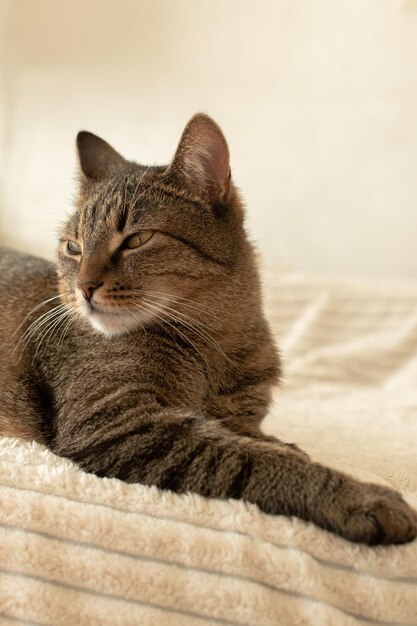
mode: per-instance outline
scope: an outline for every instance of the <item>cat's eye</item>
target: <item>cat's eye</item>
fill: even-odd
[[[149,230],[142,230],[133,234],[126,238],[124,242],[123,247],[129,249],[134,249],[139,247],[145,244],[151,238],[155,231]]]
[[[81,246],[75,242],[71,240],[68,240],[66,246],[66,250],[69,255],[73,255],[73,256],[81,254]]]

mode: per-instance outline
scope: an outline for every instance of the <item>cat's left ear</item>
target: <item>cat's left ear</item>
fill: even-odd
[[[101,181],[110,178],[119,172],[126,164],[126,160],[104,140],[90,132],[86,131],[80,131],[77,136],[77,146],[81,170],[87,179],[95,181]]]
[[[184,130],[168,173],[173,175],[183,184],[192,191],[205,195],[214,203],[224,203],[229,196],[231,175],[230,170],[229,152],[226,140],[219,126],[207,115],[201,113],[194,116],[189,122]]]

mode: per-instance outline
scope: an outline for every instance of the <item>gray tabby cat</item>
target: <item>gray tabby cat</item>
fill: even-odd
[[[0,433],[40,442],[57,454],[71,459],[88,472],[184,493],[189,491],[209,497],[242,499],[256,504],[263,512],[298,516],[357,543],[404,543],[417,535],[417,516],[398,494],[386,488],[358,482],[348,476],[313,462],[298,447],[261,434],[259,425],[269,406],[272,386],[280,380],[280,361],[262,310],[258,272],[253,250],[244,231],[242,203],[230,175],[228,147],[220,129],[210,118],[199,113],[186,126],[173,161],[168,167],[145,167],[124,159],[104,141],[89,132],[80,132],[77,139],[82,174],[79,197],[74,212],[62,230],[56,266],[32,257],[2,249],[0,256]]]

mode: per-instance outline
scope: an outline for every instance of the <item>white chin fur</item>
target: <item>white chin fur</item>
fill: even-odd
[[[129,312],[123,313],[109,313],[98,311],[91,311],[89,306],[81,299],[78,302],[80,313],[91,324],[94,329],[108,337],[116,337],[128,333],[149,321],[154,315],[146,311],[139,311],[134,314]]]
[[[87,318],[94,329],[109,337],[113,337],[127,333],[137,328],[142,320],[138,320],[137,316],[134,317],[129,314],[111,315],[103,313],[88,313]]]

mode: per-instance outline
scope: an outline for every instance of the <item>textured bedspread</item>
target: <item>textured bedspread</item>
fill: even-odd
[[[417,626],[417,541],[407,546],[376,548],[354,545],[299,520],[263,515],[253,506],[233,501],[210,501],[194,495],[183,496],[87,475],[38,446],[0,438],[0,624],[161,625],[197,626],[223,624],[259,626],[390,624]],[[267,278],[269,315],[286,359],[286,379],[264,428],[287,441],[296,441],[316,459],[365,479],[397,487],[417,509],[417,285],[397,282],[380,284],[321,278],[291,273],[280,273]]]

